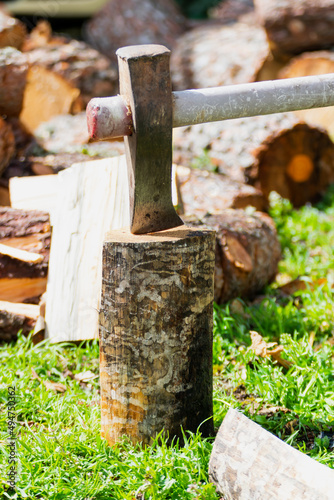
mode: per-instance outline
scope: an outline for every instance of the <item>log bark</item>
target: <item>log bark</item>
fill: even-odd
[[[3,12],[0,11],[0,49],[8,46],[13,47],[20,50],[22,46],[26,36],[27,30],[25,26],[22,22],[17,19],[7,15]]]
[[[84,31],[85,37],[90,44],[110,59],[116,62],[116,57],[115,52],[118,48],[130,45],[151,44],[160,44],[172,49],[176,39],[186,30],[186,21],[177,6],[174,0],[143,0],[139,2],[136,0],[111,0],[88,22]]]
[[[254,0],[255,5],[259,20],[265,29],[272,49],[275,53],[282,53],[297,54],[307,50],[314,50],[328,48],[334,44],[334,20],[332,15],[334,4],[333,0],[296,0],[292,2],[289,0]]]
[[[9,163],[11,159],[15,153],[15,140],[13,132],[11,126],[4,120],[0,116],[0,177]]]
[[[20,331],[25,335],[29,334],[33,329],[39,316],[40,310],[39,305],[29,304],[12,303],[10,302],[0,301],[0,342],[7,341],[5,342],[16,340],[18,332]]]
[[[27,76],[29,65],[26,56],[17,50],[11,47],[7,47],[0,50],[0,114],[11,117],[18,117],[22,109],[24,92],[25,91]]]
[[[54,72],[63,78],[72,86],[79,89],[83,107],[84,109],[92,97],[101,97],[110,96],[116,94],[118,90],[118,77],[116,64],[114,64],[107,58],[84,42],[63,37],[52,36],[51,28],[44,20],[33,31],[23,49],[25,50],[30,64],[37,65]]]
[[[248,25],[244,23],[236,23],[231,26],[217,25],[209,23],[198,27],[186,33],[178,39],[171,55],[171,73],[174,90],[183,90],[195,88],[205,88],[232,84],[252,82],[268,77],[275,78],[276,70],[269,69],[273,62],[265,32],[261,27]]]
[[[211,8],[208,13],[210,18],[219,20],[221,22],[226,23],[230,23],[238,21],[245,22],[254,22],[255,15],[254,6],[253,0],[224,0],[215,7]]]
[[[0,300],[13,302],[34,301],[45,292],[47,279],[49,253],[51,237],[49,219],[49,215],[43,212],[33,211],[18,210],[7,207],[0,207],[0,243],[8,250],[0,255]],[[42,257],[36,262],[27,262],[22,257],[30,254],[34,255],[38,254]],[[14,250],[21,250],[24,254],[16,253]],[[12,247],[13,251],[9,252]]]
[[[278,263],[281,257],[281,250],[274,223],[268,215],[257,211],[251,215],[241,209],[224,209],[220,214],[208,215],[198,220],[191,218],[185,217],[185,221],[192,226],[216,231],[215,287],[215,302],[222,304],[236,297],[249,298],[253,297],[262,290],[264,286],[271,282],[277,273]]]
[[[178,161],[185,166],[189,165],[194,157],[202,155],[205,148],[207,158],[224,174],[236,181],[249,183],[262,191],[267,199],[271,191],[275,191],[285,198],[289,198],[296,207],[300,206],[307,202],[312,202],[318,199],[330,183],[334,181],[334,150],[332,141],[324,130],[300,121],[296,116],[290,113],[239,119],[184,128],[174,131],[174,150]]]
[[[134,442],[148,443],[163,429],[168,433],[170,439],[176,436],[182,439],[182,429],[195,432],[200,424],[203,435],[211,435],[213,430],[212,413],[212,327],[214,248],[214,232],[183,227],[147,235],[133,235],[127,230],[110,232],[104,244],[103,259],[103,277],[100,320],[100,357],[102,434],[112,446],[125,434]]]
[[[279,78],[290,78],[302,76],[318,75],[330,73],[334,73],[334,53],[331,51],[316,51],[305,53],[292,59],[291,60],[288,65],[284,66],[279,73]],[[325,128],[332,137],[334,134],[334,107],[326,107],[324,108],[317,108],[313,109],[296,111],[295,113],[300,119],[312,124]]]
[[[209,465],[209,478],[217,487],[217,491],[227,500],[280,500],[284,498],[290,498],[296,500],[329,500],[333,499],[334,471],[328,467],[319,463],[285,443],[237,411],[230,408],[218,432],[213,448]]]
[[[46,310],[47,335],[53,342],[86,340],[98,337],[98,316],[101,284],[102,256],[102,246],[105,233],[111,229],[116,229],[129,224],[129,191],[125,157],[77,164],[58,174],[58,186],[56,194],[56,201],[51,203],[55,208],[50,215],[53,228],[48,280],[48,298]]]
[[[268,207],[267,201],[261,191],[251,186],[234,181],[223,175],[198,169],[193,169],[180,166],[175,166],[177,187],[180,194],[179,211],[180,215],[194,215],[198,217],[202,217],[209,213],[210,214],[220,213],[227,208],[245,208],[250,205],[261,211],[266,211]]]

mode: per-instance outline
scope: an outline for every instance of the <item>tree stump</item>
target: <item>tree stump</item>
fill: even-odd
[[[132,235],[126,230],[114,231],[108,234],[104,244],[102,294],[100,314],[100,357],[102,434],[112,446],[125,434],[134,442],[148,443],[163,429],[168,433],[170,440],[174,436],[182,438],[181,428],[195,432],[200,425],[204,436],[211,435],[213,430],[212,411],[212,330],[214,255],[215,232],[181,227],[147,235]]]
[[[334,44],[334,25],[333,12],[334,2],[331,0],[300,0],[296,1],[286,0],[254,0],[255,7],[260,21],[266,30],[269,42],[273,51],[278,54],[282,53],[297,54],[307,50],[314,50],[328,48]]]
[[[333,500],[334,471],[328,467],[319,463],[285,443],[237,411],[230,408],[218,432],[213,448],[209,465],[209,478],[217,487],[217,491],[227,500],[280,500],[284,499],[303,500]]]

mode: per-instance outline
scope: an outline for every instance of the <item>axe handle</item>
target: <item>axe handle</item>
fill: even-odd
[[[203,89],[179,91],[173,93],[173,127],[187,126],[201,123],[299,110],[321,107],[334,106],[334,73],[324,75],[258,82]],[[87,107],[88,128],[90,135],[93,139],[105,139],[131,135],[133,125],[130,106],[126,103],[122,95],[104,98],[95,98],[90,101]]]

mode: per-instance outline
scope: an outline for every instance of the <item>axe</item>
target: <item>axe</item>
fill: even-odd
[[[130,199],[131,231],[134,235],[160,231],[184,224],[173,208],[171,190],[172,147],[172,128],[208,122],[276,113],[334,105],[334,74],[269,81],[204,89],[172,92],[169,64],[170,60],[170,52],[166,47],[158,45],[140,45],[121,48],[117,52],[119,68],[120,88],[121,95],[104,98],[95,98],[90,101],[87,108],[88,127],[91,138],[101,140],[124,136],[129,179]]]

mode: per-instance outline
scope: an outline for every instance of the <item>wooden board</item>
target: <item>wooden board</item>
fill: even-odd
[[[98,338],[98,322],[102,269],[102,246],[105,233],[110,230],[120,228],[129,224],[128,182],[125,156],[116,158],[94,161],[75,165],[59,174],[59,186],[57,210],[52,218],[53,230],[52,245],[50,255],[46,312],[47,336],[54,342]]]

